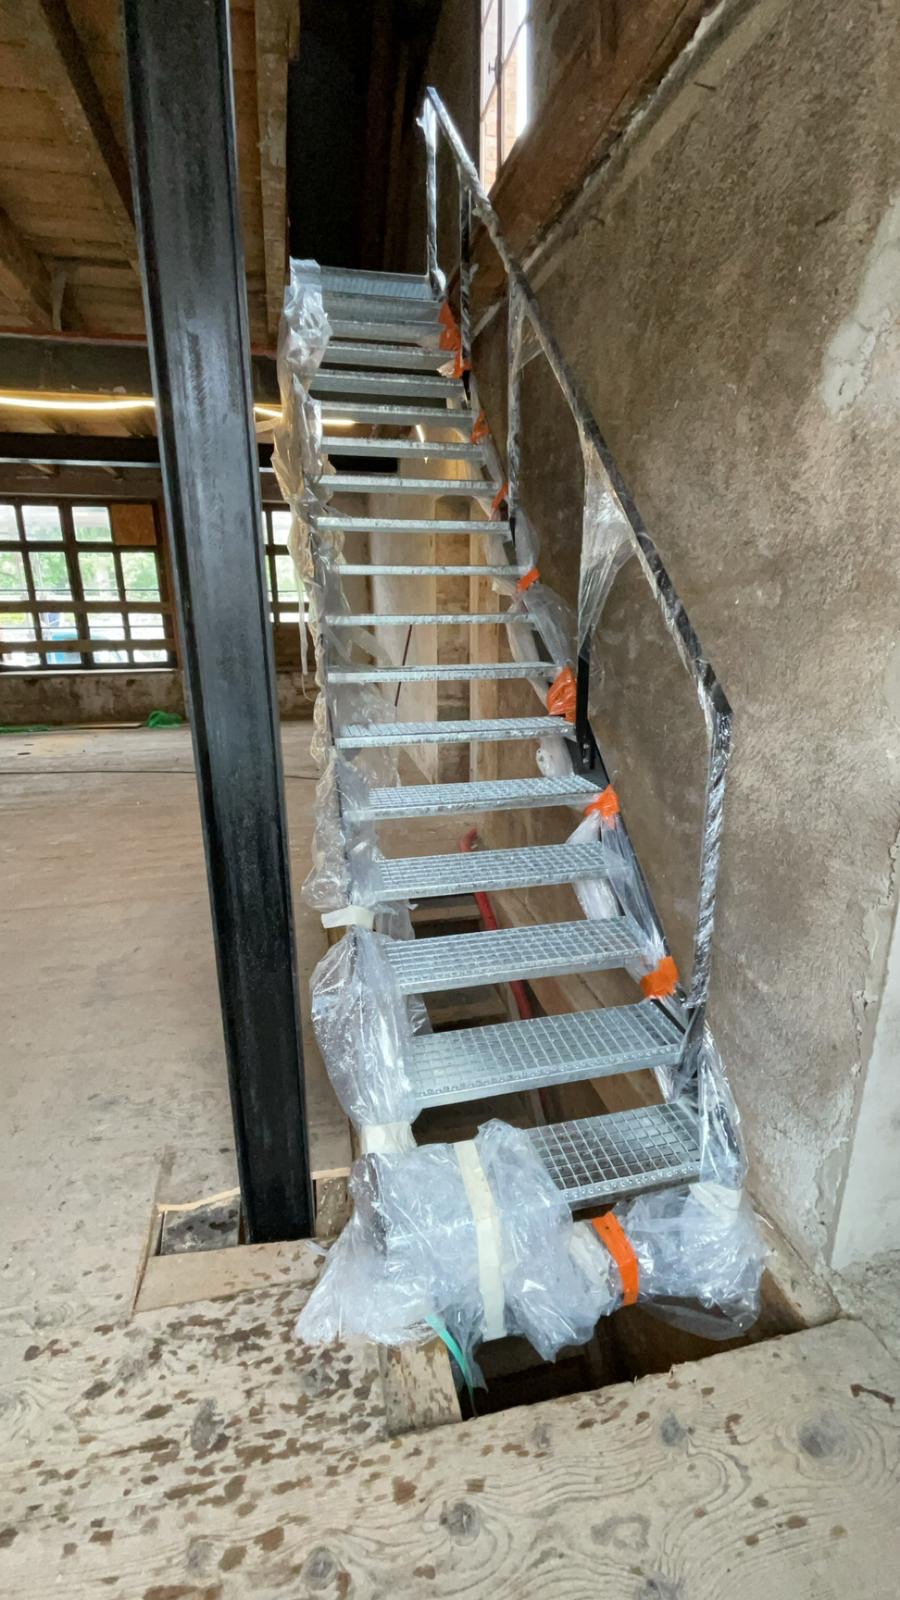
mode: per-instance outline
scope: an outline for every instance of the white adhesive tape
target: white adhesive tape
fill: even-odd
[[[360,927],[370,930],[374,929],[375,917],[375,911],[367,906],[351,904],[338,910],[322,913],[321,920],[323,927],[330,928],[353,926]]]
[[[390,1154],[401,1153],[416,1148],[411,1123],[397,1122],[388,1124],[364,1126],[359,1130],[360,1144],[362,1153]]]
[[[502,1270],[502,1234],[499,1214],[474,1141],[464,1141],[454,1145],[468,1200],[475,1224],[478,1256],[479,1284],[483,1305],[485,1321],[484,1337],[489,1340],[505,1336],[505,1299]]]

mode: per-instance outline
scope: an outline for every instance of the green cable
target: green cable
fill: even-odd
[[[476,1409],[472,1375],[468,1362],[460,1346],[441,1319],[435,1315],[431,1314],[425,1316],[426,1322],[444,1343],[453,1358],[456,1362],[465,1383],[474,1414],[477,1414]]]

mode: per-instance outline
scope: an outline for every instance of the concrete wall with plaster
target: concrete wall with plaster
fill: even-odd
[[[842,1259],[894,1242],[900,1233],[900,1186],[879,1160],[900,1120],[899,962],[886,963],[897,908],[894,862],[900,824],[900,532],[897,509],[900,390],[900,2],[868,0],[824,7],[816,0],[760,0],[721,11],[585,191],[535,272],[546,314],[599,419],[734,706],[736,738],[723,854],[710,1015],[741,1106],[758,1199],[809,1259]],[[634,562],[621,575],[597,643],[596,726],[610,758],[632,830],[681,966],[689,966],[703,772],[703,734],[698,709]],[[526,369],[524,502],[542,529],[544,578],[574,598],[578,571],[580,472],[574,433],[538,360]],[[495,423],[502,407],[496,323],[475,352],[482,392]],[[543,814],[494,820],[493,843],[513,842],[526,825],[540,840],[565,832],[566,820]],[[501,685],[500,711],[535,709]]]

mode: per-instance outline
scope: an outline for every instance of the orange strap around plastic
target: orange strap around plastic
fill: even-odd
[[[548,689],[547,700],[547,708],[552,714],[561,716],[570,722],[574,722],[576,714],[576,700],[577,690],[575,677],[571,667],[567,665],[561,670]]]
[[[615,1216],[611,1212],[592,1220],[592,1225],[615,1262],[621,1279],[624,1306],[636,1304],[639,1292],[639,1263],[633,1246]]]
[[[517,590],[521,592],[527,591],[534,583],[538,581],[540,576],[539,569],[534,565],[519,579],[516,585]]]
[[[620,808],[618,797],[612,785],[608,784],[584,809],[584,816],[599,814],[603,820],[610,822],[619,814]]]
[[[492,503],[490,515],[492,519],[497,517],[501,505],[508,495],[509,484],[506,480],[499,488]]]
[[[478,444],[489,435],[489,429],[483,408],[480,411],[472,428],[470,436],[470,443],[474,444]]]
[[[679,980],[678,970],[672,955],[667,955],[662,957],[655,969],[640,979],[640,986],[646,998],[664,998],[674,993]]]

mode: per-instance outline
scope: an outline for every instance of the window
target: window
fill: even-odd
[[[481,178],[486,189],[490,190],[502,165],[528,121],[530,94],[530,0],[482,0],[481,27],[481,73],[480,110]]]
[[[172,665],[176,663],[172,611],[158,555],[156,513],[152,504],[118,503],[77,504],[10,499],[0,502],[0,668],[13,669]]]
[[[263,507],[263,519],[267,577],[271,621],[276,624],[300,624],[301,614],[305,617],[307,608],[302,604],[293,561],[288,549],[288,539],[291,517],[286,509],[267,505]]]

